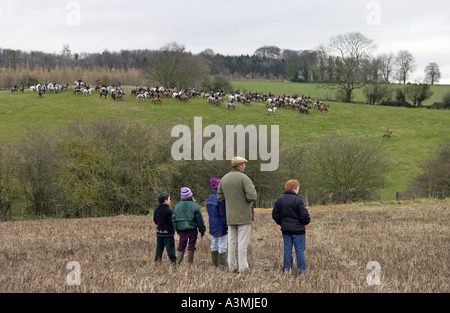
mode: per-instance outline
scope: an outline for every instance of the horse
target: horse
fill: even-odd
[[[390,139],[392,134],[392,131],[387,130],[385,134],[383,135],[383,139]]]
[[[319,105],[319,109],[322,113],[323,111],[328,112],[329,104],[328,106],[325,104],[323,104],[323,107],[320,107]]]
[[[141,98],[144,102],[146,100],[149,93],[146,91],[144,94],[140,93],[136,96],[136,100],[137,98],[138,102]]]
[[[187,102],[189,98],[188,95],[184,94],[180,94],[178,97],[178,98],[180,102],[184,101],[182,102]]]
[[[107,97],[107,93],[108,94],[107,90],[102,88],[102,90],[100,92],[100,99],[103,95],[104,96],[106,100]]]
[[[117,99],[117,101],[121,100],[119,101],[124,101],[123,97],[123,93],[122,92],[118,92],[113,99],[116,101]]]
[[[153,103],[160,102],[158,103],[162,104],[162,98],[157,96],[154,96],[153,99]]]
[[[277,107],[272,108],[274,109],[269,108],[268,110],[267,108],[267,114],[271,114],[269,113],[275,114],[277,109]]]
[[[227,103],[227,109],[229,110],[231,106],[233,109],[234,110],[235,109],[236,101],[232,102]]]
[[[309,108],[302,105],[299,107],[299,113],[304,114],[309,114]]]

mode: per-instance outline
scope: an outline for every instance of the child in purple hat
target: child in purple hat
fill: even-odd
[[[199,230],[203,239],[206,229],[200,207],[195,203],[194,203],[192,198],[193,194],[191,190],[187,187],[183,187],[181,190],[181,201],[175,207],[173,212],[172,219],[175,231],[177,231],[180,237],[179,244],[177,248],[177,264],[180,264],[184,256],[186,246],[188,246],[188,262],[193,263],[196,242],[197,240],[198,232]]]

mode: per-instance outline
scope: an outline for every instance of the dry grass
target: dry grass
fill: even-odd
[[[449,202],[408,203],[393,205],[331,207],[311,208],[310,212],[312,221],[307,230],[306,258],[309,272],[300,276],[293,274],[281,275],[283,244],[279,228],[271,219],[270,209],[257,212],[252,228],[249,261],[252,271],[238,274],[214,268],[210,264],[209,246],[210,240],[208,236],[198,242],[194,265],[189,266],[186,261],[177,267],[171,266],[165,252],[162,263],[155,264],[154,259],[156,240],[152,218],[148,216],[122,216],[109,218],[5,222],[0,224],[0,292],[239,292],[251,293],[306,292],[433,292],[448,293],[450,233],[449,226]],[[370,271],[365,268],[369,261],[377,261],[381,266],[381,286],[369,286],[365,279]],[[65,280],[70,271],[65,268],[68,261],[78,261],[81,266],[81,285],[69,286]]]

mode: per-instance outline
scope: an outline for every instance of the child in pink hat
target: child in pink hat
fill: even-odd
[[[192,199],[193,194],[189,187],[183,187],[181,190],[181,201],[175,206],[172,217],[172,220],[175,230],[180,236],[179,244],[177,248],[177,264],[180,264],[184,256],[186,246],[188,246],[188,262],[193,264],[194,254],[196,247],[196,243],[199,230],[203,239],[206,229],[200,208]]]

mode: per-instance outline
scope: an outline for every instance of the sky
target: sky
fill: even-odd
[[[423,81],[425,77],[424,69],[431,62],[438,63],[441,74],[440,84],[450,84],[450,0],[376,0],[342,0],[330,1],[316,0],[312,1],[296,0],[206,0],[80,0],[76,1],[56,0],[0,0],[0,48],[60,53],[64,45],[69,45],[72,53],[113,51],[142,49],[157,50],[169,42],[176,42],[185,46],[186,51],[198,53],[206,49],[225,55],[253,54],[255,50],[265,45],[276,46],[282,49],[303,50],[316,48],[321,44],[327,44],[333,36],[350,32],[359,32],[376,43],[375,55],[383,53],[396,53],[400,50],[407,50],[414,54],[416,69],[409,81]]]

